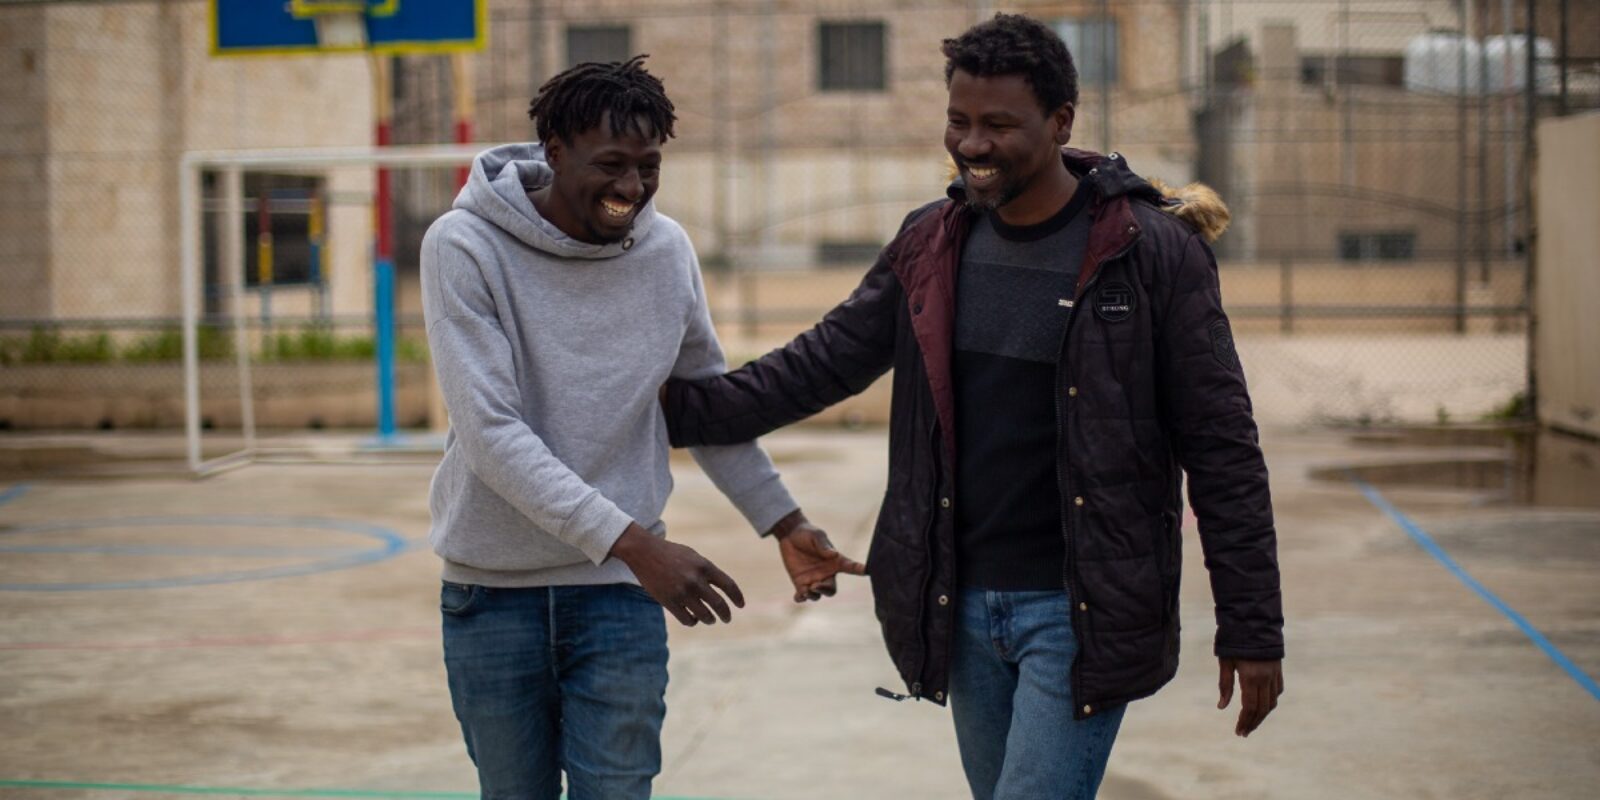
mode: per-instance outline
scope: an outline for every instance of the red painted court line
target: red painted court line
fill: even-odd
[[[438,638],[441,634],[437,628],[404,628],[400,629],[379,629],[293,636],[200,637],[187,639],[136,641],[0,642],[0,651],[34,651],[57,650],[88,651],[154,650],[192,648],[273,646]]]

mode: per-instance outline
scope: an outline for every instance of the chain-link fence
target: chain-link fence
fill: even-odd
[[[0,424],[14,427],[174,425],[182,419],[178,374],[178,160],[184,151],[369,145],[376,108],[392,105],[395,144],[450,142],[462,132],[455,109],[470,94],[475,142],[528,140],[527,103],[542,81],[574,62],[648,54],[679,110],[679,136],[669,145],[658,205],[687,228],[700,251],[724,344],[734,357],[754,355],[803,328],[846,294],[910,209],[941,196],[948,175],[941,143],[945,98],[939,41],[998,11],[1021,11],[1052,24],[1074,51],[1082,84],[1073,144],[1122,153],[1137,172],[1177,185],[1197,180],[1213,185],[1233,208],[1234,226],[1217,244],[1223,284],[1261,416],[1275,422],[1464,420],[1517,409],[1527,376],[1529,118],[1600,106],[1599,10],[1594,3],[1427,0],[1146,0],[1012,3],[890,0],[491,0],[487,49],[455,64],[447,56],[218,58],[209,54],[207,4],[201,0],[0,4],[0,267]],[[247,326],[246,354],[260,368],[253,392],[279,398],[263,425],[367,425],[373,413],[372,171],[359,168],[245,173],[240,217],[223,211],[215,175],[205,178],[204,397],[234,397],[235,319]],[[417,242],[457,187],[453,169],[398,170],[393,175],[403,426],[426,418],[425,367],[415,288]],[[220,269],[224,220],[244,228],[245,275]],[[374,96],[374,73],[393,75],[382,99]],[[206,412],[213,425],[232,423],[221,405]]]

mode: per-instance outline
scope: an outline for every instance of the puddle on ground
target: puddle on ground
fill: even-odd
[[[1395,431],[1362,432],[1351,436],[1372,457],[1312,470],[1313,478],[1342,482],[1357,479],[1381,489],[1395,487],[1463,490],[1480,493],[1479,504],[1489,506],[1600,510],[1600,443],[1558,433],[1486,428],[1442,428]]]

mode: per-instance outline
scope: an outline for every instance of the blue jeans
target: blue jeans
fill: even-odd
[[[999,592],[967,588],[960,593],[949,697],[963,766],[974,800],[1017,800],[1041,798],[1056,800],[1090,800],[1098,790],[1126,706],[1105,709],[1082,721],[1075,720],[1070,671],[1077,649],[1072,627],[1070,599],[1065,591]]]
[[[464,733],[468,753],[477,767],[482,798],[554,800],[561,795],[561,772],[566,772],[570,800],[647,798],[661,763],[660,732],[665,713],[668,650],[663,608],[639,587],[630,585],[496,588],[445,582],[441,590],[444,654],[453,706]]]

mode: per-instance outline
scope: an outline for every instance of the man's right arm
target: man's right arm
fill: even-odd
[[[670,380],[663,389],[662,402],[674,447],[730,444],[748,441],[809,416],[862,391],[890,368],[893,360],[898,311],[904,304],[903,288],[891,267],[901,237],[880,252],[880,256],[855,290],[816,325],[783,346],[729,373],[695,380]],[[915,211],[901,227],[901,236],[919,215]]]

